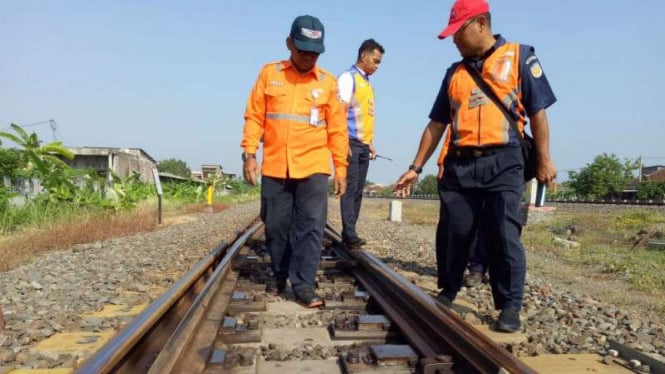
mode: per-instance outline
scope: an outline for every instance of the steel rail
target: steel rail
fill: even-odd
[[[173,372],[186,347],[192,340],[207,310],[210,301],[232,267],[232,261],[245,245],[248,239],[254,235],[264,224],[258,221],[242,234],[228,249],[204,287],[192,304],[189,310],[168,341],[151,367],[148,373],[160,374]]]
[[[258,221],[258,217],[247,224],[243,230],[235,233],[229,241],[224,241],[212,249],[210,253],[197,262],[191,269],[170,288],[135,318],[131,324],[121,331],[92,356],[76,369],[75,373],[85,374],[119,372],[131,372],[131,368],[142,366],[147,370],[156,354],[159,352],[186,312],[191,301],[202,287],[202,283],[211,276],[216,265],[229,246],[228,242],[233,242]]]
[[[344,252],[355,260],[360,267],[353,271],[359,281],[403,332],[413,348],[426,358],[435,359],[442,355],[450,355],[456,358],[462,358],[464,362],[456,362],[457,368],[467,363],[470,369],[482,373],[496,373],[500,372],[519,373],[537,373],[449,309],[439,307],[432,297],[391,269],[374,256],[365,251],[352,250]],[[325,228],[339,245],[341,238],[329,224]]]
[[[601,205],[617,205],[640,206],[661,206],[665,205],[665,200],[651,199],[646,200],[626,199],[599,199],[595,200],[577,199],[553,199],[545,201],[548,203],[568,204],[573,205],[577,204],[580,205],[586,204]]]

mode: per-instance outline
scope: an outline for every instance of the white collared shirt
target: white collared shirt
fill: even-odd
[[[343,101],[344,103],[349,104],[351,100],[353,94],[354,80],[352,73],[349,71],[345,71],[338,77],[338,81],[339,99]],[[357,70],[363,75],[367,75],[364,71],[357,66],[354,65]]]

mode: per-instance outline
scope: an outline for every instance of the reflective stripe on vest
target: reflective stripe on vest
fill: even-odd
[[[374,93],[367,77],[362,74],[355,66],[347,71],[351,74],[353,81],[353,91],[347,113],[347,124],[349,137],[357,140],[366,144],[372,144],[374,133]]]
[[[291,114],[281,113],[266,113],[266,119],[289,120],[289,121],[300,122],[304,123],[309,124],[309,117],[305,116]],[[317,126],[327,125],[325,119],[318,119]]]

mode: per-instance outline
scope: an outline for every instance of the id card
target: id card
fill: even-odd
[[[319,112],[318,108],[313,107],[310,111],[309,122],[310,125],[313,126],[317,126],[319,121]]]

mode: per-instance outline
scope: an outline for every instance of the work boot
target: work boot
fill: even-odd
[[[302,305],[309,308],[316,308],[324,304],[322,297],[317,294],[312,286],[307,285],[301,286],[294,290],[295,296],[297,301]]]
[[[483,279],[483,274],[479,272],[473,272],[473,271],[468,273],[465,277],[464,282],[465,280],[465,285],[470,288],[478,286],[482,281]]]
[[[349,249],[357,249],[367,244],[366,240],[365,240],[361,238],[355,238],[357,239],[350,240],[346,240],[344,241],[344,245]]]
[[[286,291],[287,282],[288,278],[288,272],[284,271],[273,272],[272,278],[268,280],[266,289],[266,293],[271,294],[276,296],[282,294]]]
[[[520,319],[518,311],[507,309],[503,309],[496,323],[495,327],[496,331],[510,333],[517,332],[521,327]]]
[[[278,295],[282,294],[286,291],[287,279],[283,277],[277,277],[273,280],[269,281],[266,287],[266,293],[277,296]]]
[[[435,298],[436,302],[437,301],[447,308],[451,308],[453,304],[452,300],[445,295],[443,291],[441,291]]]

